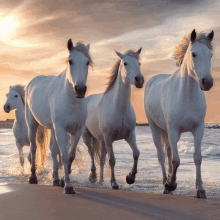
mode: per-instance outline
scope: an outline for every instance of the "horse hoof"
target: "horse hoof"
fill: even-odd
[[[177,183],[174,183],[174,185],[170,185],[167,183],[166,182],[165,187],[168,191],[174,191],[177,187]]]
[[[118,190],[119,188],[120,187],[116,184],[113,184],[112,186],[112,190]]]
[[[172,194],[172,192],[171,192],[165,188],[163,192],[163,194]]]
[[[59,182],[61,181],[59,180],[54,180],[53,182],[53,186],[60,186]]]
[[[133,184],[135,181],[135,175],[132,175],[130,172],[129,175],[126,176],[126,180],[127,184]]]
[[[74,187],[66,187],[65,190],[65,194],[76,194],[76,193],[73,188]]]
[[[30,184],[38,184],[38,181],[36,175],[34,176],[30,176],[29,181]]]
[[[200,190],[196,192],[195,198],[201,198],[206,199],[207,198],[205,192],[206,191],[202,191]]]
[[[60,187],[62,187],[62,189],[65,185],[65,183],[63,179],[61,179],[60,183]]]
[[[90,173],[89,177],[89,181],[92,183],[95,183],[97,179],[96,174],[95,172],[95,174],[91,173]]]

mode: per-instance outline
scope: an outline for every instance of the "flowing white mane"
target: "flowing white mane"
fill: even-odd
[[[177,60],[176,65],[179,66],[182,64],[185,54],[190,43],[190,39],[191,35],[190,33],[189,35],[184,37],[181,42],[176,48],[173,55],[174,59],[176,59]],[[211,50],[213,50],[213,46],[211,41],[209,39],[205,33],[199,33],[196,35],[196,39],[195,42],[198,41],[204,44]]]
[[[110,76],[109,76],[106,89],[104,93],[105,94],[111,90],[113,88],[117,78],[118,74],[119,67],[120,65],[120,61],[122,60],[118,59],[114,64],[110,72]],[[125,52],[124,55],[126,55],[136,58],[138,60],[140,60],[140,58],[139,54],[132,50],[129,50]]]

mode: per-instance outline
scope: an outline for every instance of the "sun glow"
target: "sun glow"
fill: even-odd
[[[10,38],[15,34],[14,31],[19,27],[19,23],[20,22],[16,21],[15,17],[9,16],[5,18],[1,21],[0,22],[0,37],[4,39],[6,39]]]

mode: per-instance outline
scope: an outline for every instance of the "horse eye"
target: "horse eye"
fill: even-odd
[[[124,66],[127,66],[127,63],[125,61]]]
[[[90,62],[88,60],[87,64],[88,66]]]
[[[15,95],[16,98],[19,96]]]
[[[142,63],[138,64],[141,65],[141,64]]]
[[[72,65],[72,61],[70,60],[69,59],[69,64]]]
[[[192,57],[196,57],[196,54],[194,53],[192,53]]]

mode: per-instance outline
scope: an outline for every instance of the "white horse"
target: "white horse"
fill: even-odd
[[[174,57],[179,61],[177,63],[180,67],[174,74],[170,75],[162,74],[152,77],[147,83],[145,89],[145,96],[144,101],[146,116],[147,116],[152,133],[154,143],[157,149],[158,157],[159,162],[162,168],[164,191],[165,194],[175,190],[177,186],[176,181],[176,175],[177,169],[180,164],[180,159],[178,154],[177,143],[180,138],[182,132],[192,132],[194,139],[194,145],[195,149],[194,156],[194,161],[196,168],[196,187],[197,189],[196,198],[206,198],[205,191],[202,184],[201,171],[201,163],[202,159],[201,152],[201,143],[204,132],[204,120],[206,113],[206,102],[204,92],[210,90],[213,85],[213,79],[211,75],[212,40],[214,35],[213,31],[207,35],[203,33],[197,34],[194,29],[189,36],[183,38],[182,43],[178,45],[174,53]],[[168,158],[168,163],[169,167],[168,172],[168,179],[167,177],[164,164],[165,162],[164,150]],[[163,152],[162,144],[165,147]]]
[[[9,91],[6,95],[7,96],[7,100],[4,106],[4,110],[7,114],[8,113],[13,110],[15,110],[15,120],[13,126],[13,132],[15,139],[16,145],[18,149],[20,158],[20,163],[23,170],[24,163],[23,150],[24,145],[25,146],[30,146],[30,142],[28,136],[28,130],[27,125],[25,119],[25,90],[24,86],[20,85],[16,85],[14,86],[10,86]],[[37,143],[41,151],[41,168],[44,168],[45,156],[47,149],[49,146],[46,140],[45,139],[45,135],[46,131],[44,130],[42,126],[40,126],[37,133],[38,140],[43,136],[42,140],[38,141]],[[31,165],[31,148],[28,157],[28,159]]]
[[[108,150],[109,158],[109,162],[111,169],[111,181],[112,189],[117,189],[119,188],[115,178],[114,169],[115,163],[115,159],[112,145],[114,141],[124,139],[127,141],[133,151],[134,164],[131,172],[126,179],[127,183],[133,184],[135,180],[135,176],[137,172],[137,166],[139,155],[139,151],[136,142],[135,128],[136,124],[136,118],[135,113],[130,101],[131,97],[131,84],[139,88],[143,88],[144,78],[141,73],[140,68],[139,55],[141,51],[141,48],[135,52],[129,49],[124,55],[116,51],[117,54],[120,58],[115,64],[112,69],[107,88],[103,94],[97,94],[91,95],[86,98],[88,110],[88,115],[82,136],[85,144],[87,145],[92,161],[91,171],[89,179],[91,183],[96,181],[96,168],[94,162],[94,150],[97,154],[101,147],[100,166],[100,183],[104,182],[103,175],[106,154]]]
[[[53,161],[53,176],[54,180],[53,185],[59,185],[57,156],[57,152],[60,150],[65,172],[65,194],[74,194],[75,192],[69,178],[71,164],[75,157],[76,147],[81,135],[83,127],[85,123],[87,115],[87,110],[86,101],[83,99],[86,92],[86,84],[88,72],[88,67],[93,64],[89,51],[89,45],[85,46],[83,43],[78,43],[74,47],[70,38],[67,44],[69,52],[69,55],[67,64],[67,68],[64,72],[57,76],[38,76],[31,80],[26,89],[26,118],[28,126],[29,137],[31,143],[32,161],[31,175],[29,181],[31,183],[37,183],[37,178],[35,172],[35,165],[34,161],[36,148],[36,132],[39,124],[51,130],[52,153]],[[71,148],[69,153],[69,142],[71,141]],[[70,139],[69,135],[71,135],[71,140]]]

